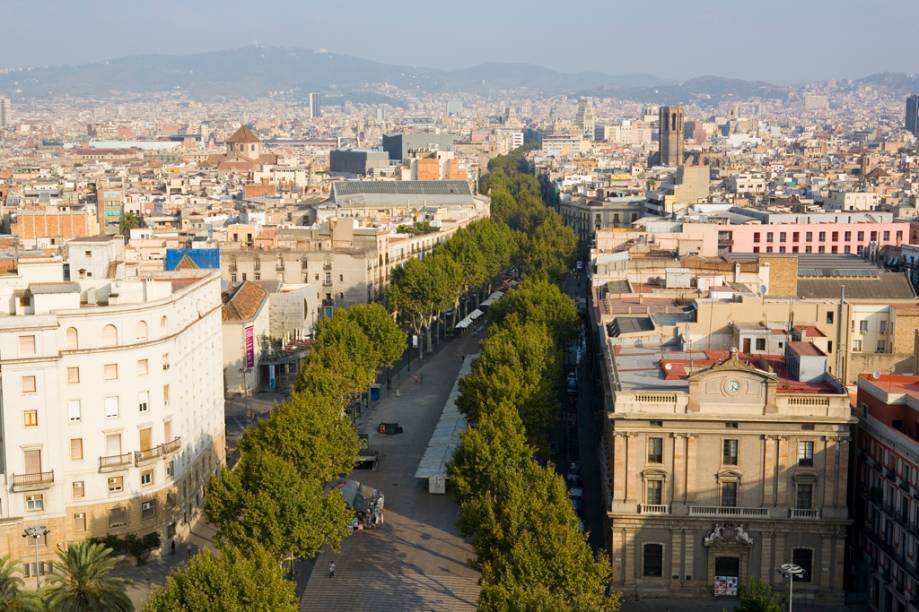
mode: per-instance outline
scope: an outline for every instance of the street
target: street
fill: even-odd
[[[300,610],[330,611],[419,610],[474,610],[478,600],[478,573],[467,564],[474,556],[473,548],[461,538],[456,527],[458,508],[452,495],[432,495],[414,475],[461,365],[461,356],[476,352],[483,333],[479,332],[447,342],[435,355],[426,357],[423,363],[413,359],[412,371],[393,383],[392,392],[385,392],[380,402],[361,417],[360,432],[369,434],[371,447],[381,451],[378,471],[356,469],[350,477],[383,491],[385,498],[385,522],[381,528],[356,532],[342,543],[340,552],[325,551],[316,559],[311,571],[298,571],[298,592],[302,592]],[[388,436],[375,432],[375,425],[381,421],[397,422],[405,428],[403,434]],[[335,578],[329,578],[327,569],[331,560],[336,562]],[[423,382],[415,382],[415,375],[421,375]]]

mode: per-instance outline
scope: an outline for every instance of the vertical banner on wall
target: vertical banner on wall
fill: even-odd
[[[254,326],[247,326],[244,331],[245,343],[245,366],[248,370],[254,367]]]

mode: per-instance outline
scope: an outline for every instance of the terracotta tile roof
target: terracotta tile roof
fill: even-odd
[[[257,143],[261,142],[256,133],[246,126],[242,126],[227,139],[226,142],[234,144],[241,143]]]
[[[222,321],[246,321],[254,318],[265,301],[268,295],[266,291],[256,284],[246,281],[235,292],[224,304],[222,310]]]

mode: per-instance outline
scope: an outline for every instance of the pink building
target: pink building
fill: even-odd
[[[905,222],[883,223],[828,223],[806,224],[763,224],[719,225],[719,244],[733,253],[818,253],[860,254],[872,241],[881,246],[909,243],[910,224]]]

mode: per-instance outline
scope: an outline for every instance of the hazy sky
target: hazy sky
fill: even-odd
[[[531,62],[566,71],[597,70],[613,74],[644,72],[678,80],[706,74],[791,83],[811,79],[858,77],[881,71],[919,72],[919,0],[629,0],[370,0],[0,0],[0,67],[89,62],[126,55],[146,53],[184,54],[258,44],[318,48],[387,62],[449,68],[491,61]]]

